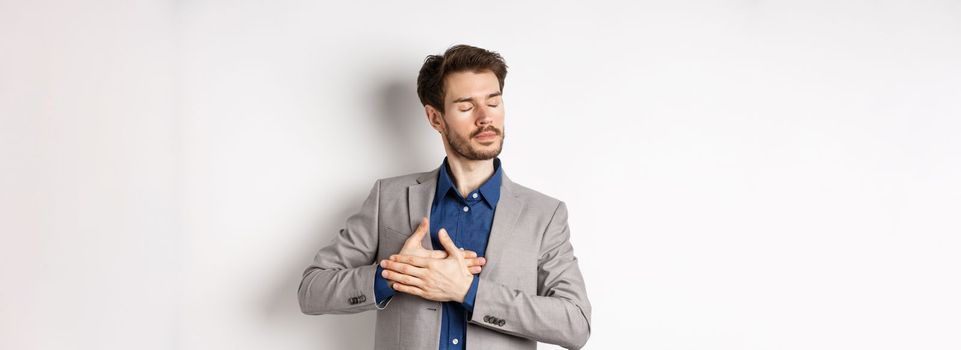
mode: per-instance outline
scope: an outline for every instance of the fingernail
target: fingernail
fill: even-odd
[[[381,268],[382,267],[386,267],[387,263],[386,260],[382,260],[380,263]]]

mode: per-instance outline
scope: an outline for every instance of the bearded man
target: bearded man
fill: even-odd
[[[349,217],[333,243],[319,250],[312,264],[305,271],[297,295],[304,314],[344,314],[376,310],[375,349],[536,349],[538,341],[573,349],[583,348],[590,335],[591,307],[570,238],[566,203],[509,180],[499,157],[505,139],[503,89],[508,67],[499,53],[465,45],[455,45],[441,55],[428,55],[417,77],[417,91],[430,126],[438,132],[447,156],[435,170],[376,180],[359,212]]]

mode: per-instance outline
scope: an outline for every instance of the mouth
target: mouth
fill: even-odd
[[[497,137],[497,133],[492,131],[486,131],[476,135],[475,138],[481,141],[487,141],[492,140]]]

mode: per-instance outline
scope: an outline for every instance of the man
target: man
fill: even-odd
[[[448,49],[443,55],[429,55],[419,73],[416,88],[430,124],[440,134],[447,156],[438,170],[377,180],[359,213],[348,218],[345,226],[332,244],[321,249],[305,272],[298,293],[301,310],[307,314],[343,314],[377,309],[375,349],[463,349],[468,346],[472,349],[536,349],[537,341],[555,344],[572,350],[583,347],[590,335],[591,307],[569,237],[567,208],[563,202],[510,181],[498,157],[504,141],[504,110],[502,94],[507,67],[499,53],[459,44]]]

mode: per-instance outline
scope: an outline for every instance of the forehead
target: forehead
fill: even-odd
[[[469,71],[465,71],[448,74],[445,78],[445,101],[451,101],[463,97],[478,97],[482,98],[492,93],[500,91],[499,83],[495,74],[490,71],[475,72]]]

